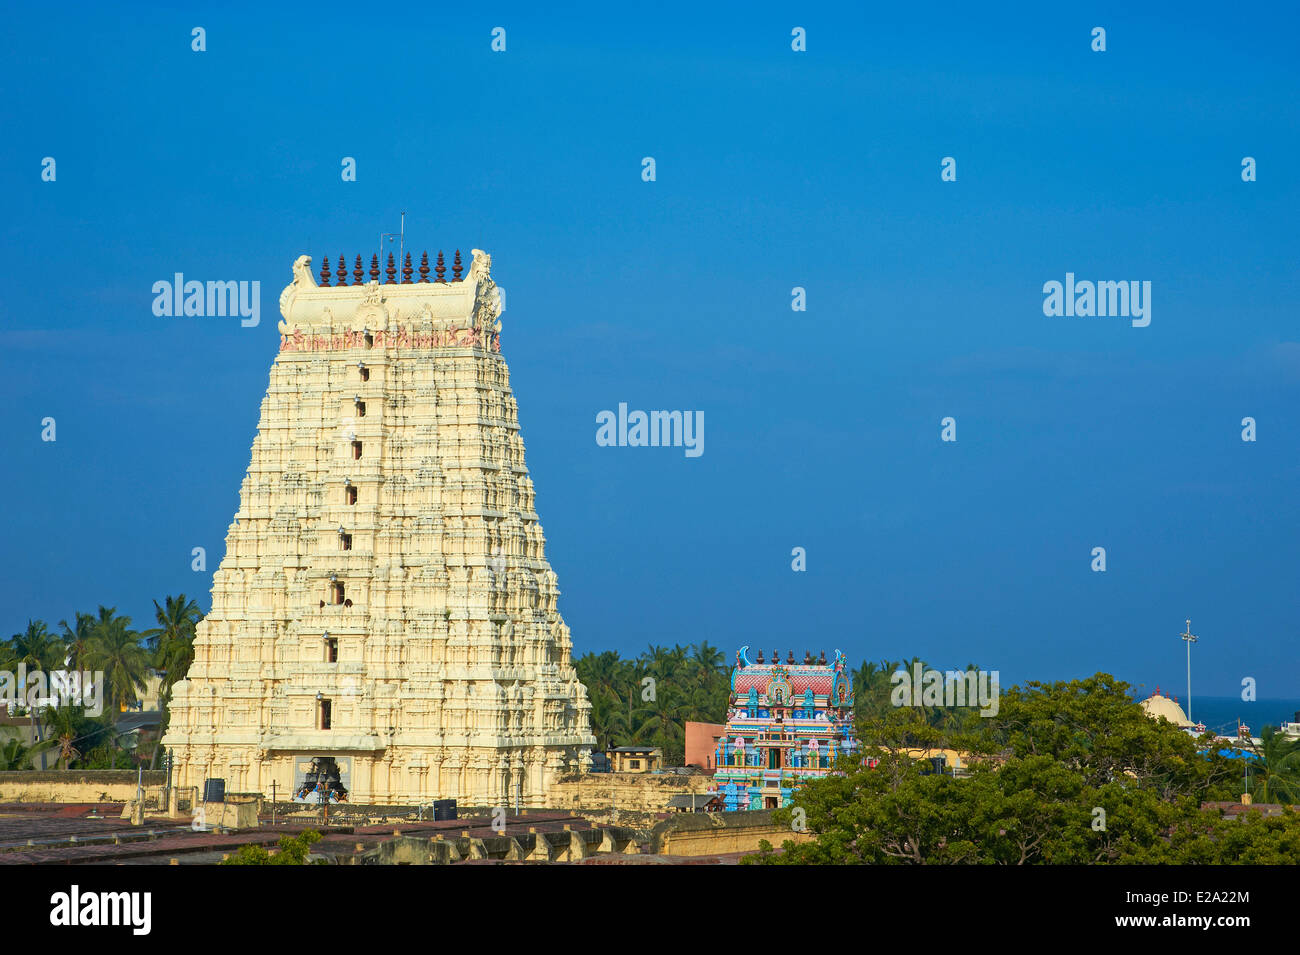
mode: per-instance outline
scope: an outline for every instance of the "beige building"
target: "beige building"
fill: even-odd
[[[649,747],[627,746],[612,749],[608,755],[611,772],[622,773],[644,774],[657,772],[662,767],[662,752],[659,748]]]
[[[120,703],[120,710],[124,712],[131,711],[148,712],[160,710],[162,685],[164,674],[149,667],[144,673],[144,688],[136,691],[136,700],[132,703]]]
[[[303,255],[281,297],[280,341],[225,555],[214,577],[212,609],[199,626],[189,678],[175,687],[165,745],[173,749],[182,787],[222,777],[228,791],[286,794],[320,781],[356,803],[411,803],[451,797],[466,805],[542,806],[553,779],[590,766],[589,702],[572,666],[570,632],[557,611],[557,579],[547,561],[507,367],[500,353],[501,297],[490,274],[490,257],[478,250],[463,279],[459,252],[449,281],[439,252],[436,281],[424,260],[417,281],[408,255],[400,282],[391,255],[384,283],[375,256],[366,282],[359,255],[349,284],[342,259],[335,283],[326,258],[319,285]]]

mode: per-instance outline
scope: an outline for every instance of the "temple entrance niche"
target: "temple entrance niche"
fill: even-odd
[[[314,756],[295,758],[295,785],[293,798],[295,802],[319,803],[325,798],[334,803],[347,801],[349,793],[348,783],[351,775],[351,759],[346,757]]]

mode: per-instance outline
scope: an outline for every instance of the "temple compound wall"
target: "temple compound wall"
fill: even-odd
[[[572,666],[570,633],[557,609],[558,583],[547,559],[506,363],[500,354],[500,300],[486,253],[477,250],[464,277],[458,253],[450,282],[440,252],[434,281],[425,256],[416,281],[408,254],[399,281],[391,254],[384,283],[374,255],[367,281],[358,255],[351,285],[342,256],[335,284],[327,257],[318,284],[304,255],[295,262],[293,282],[281,293],[280,341],[223,559],[214,576],[211,611],[199,625],[189,677],[175,687],[165,745],[174,752],[177,785],[196,786],[220,777],[229,791],[383,804],[455,799],[466,805],[541,807],[554,780],[590,766],[589,702]]]

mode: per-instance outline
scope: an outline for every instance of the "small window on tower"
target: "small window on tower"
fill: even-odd
[[[358,498],[358,492],[356,487],[352,485],[345,486],[345,502],[349,505],[356,505]]]
[[[341,550],[347,551],[352,549],[352,534],[345,533],[340,536]]]
[[[366,413],[366,406],[364,401],[356,401],[356,412],[358,417],[364,417]]]
[[[370,370],[364,366],[359,369],[359,374],[360,380],[364,382],[369,381],[370,377]]]
[[[327,663],[338,663],[338,638],[330,638],[326,641],[327,655]]]
[[[359,460],[362,456],[362,442],[358,440],[352,442],[353,456],[354,460]]]
[[[332,719],[332,705],[330,700],[323,698],[320,702],[320,729],[325,730],[331,729]]]
[[[341,582],[332,582],[330,590],[330,602],[335,605],[343,605],[345,597],[344,586]]]
[[[374,337],[372,333],[367,332],[364,334],[365,348],[372,348],[374,343]]]

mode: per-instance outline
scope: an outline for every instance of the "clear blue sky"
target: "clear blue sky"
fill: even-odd
[[[1183,619],[1193,618],[1195,691],[1231,695],[1252,675],[1262,697],[1300,696],[1300,332],[1297,328],[1297,24],[1293,5],[1166,4],[1142,14],[1127,4],[1045,5],[757,6],[724,15],[702,4],[560,14],[539,8],[216,5],[195,13],[65,3],[10,9],[0,47],[4,279],[0,302],[1,433],[7,506],[0,517],[0,634],[110,603],[147,626],[154,598],[183,591],[207,605],[277,346],[277,299],[297,254],[369,253],[406,210],[409,249],[487,248],[508,298],[503,337],[552,564],[578,652],[679,642],[843,650],[855,659],[920,655],[936,664],[999,668],[1004,682],[1077,677],[1099,670],[1183,692]],[[153,316],[151,285],[173,275],[262,282],[262,322]],[[706,453],[596,446],[595,415],[618,407],[704,411]],[[1043,316],[1042,284],[1077,277],[1152,282],[1152,322]],[[190,571],[191,547],[208,548],[208,574]],[[940,443],[942,417],[958,420],[957,443]],[[939,181],[943,156],[957,158],[957,183]],[[1241,157],[1257,158],[1258,182],[1241,182]],[[357,158],[358,182],[341,181],[341,157]],[[1092,547],[1107,548],[1107,573],[1090,571]],[[807,312],[790,310],[792,286],[807,288]],[[507,52],[490,51],[492,27],[507,28]],[[1258,420],[1258,442],[1240,440],[1242,417]],[[791,52],[792,27],[807,29],[807,53]],[[807,572],[791,572],[792,547],[807,548]],[[1107,52],[1090,50],[1092,27],[1107,28]],[[57,419],[57,442],[39,440],[44,416]],[[207,52],[191,52],[192,27],[206,28]],[[643,156],[656,158],[657,182],[641,181]],[[44,156],[57,159],[57,181],[40,181]]]

